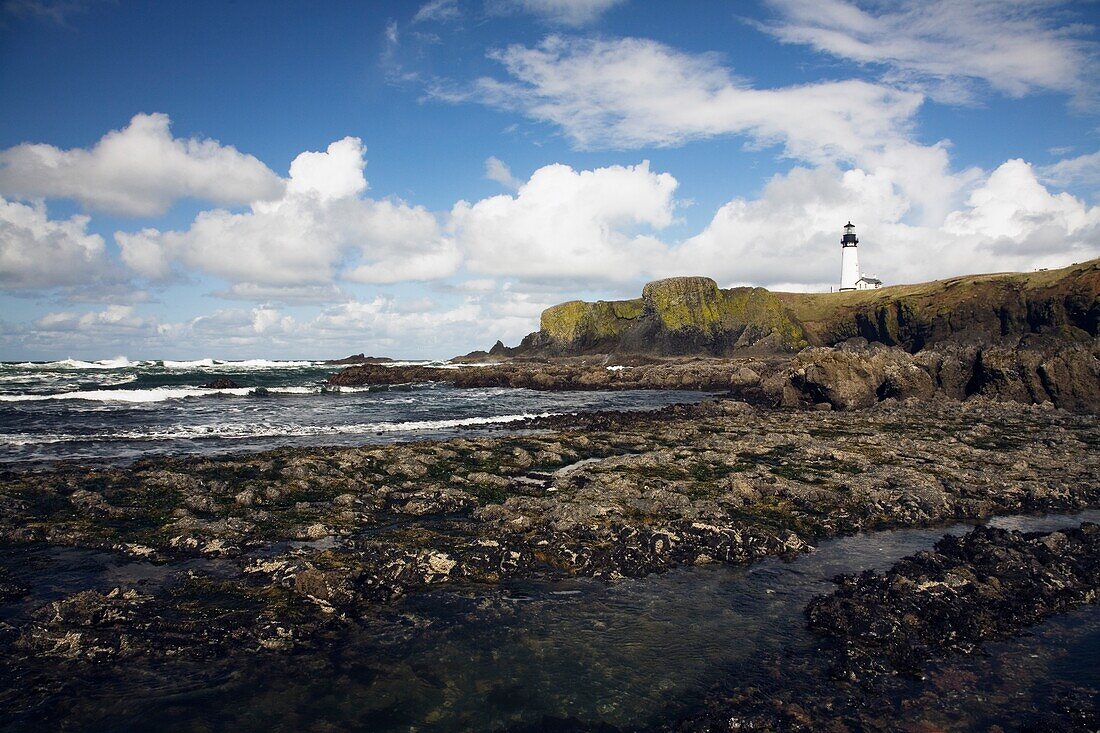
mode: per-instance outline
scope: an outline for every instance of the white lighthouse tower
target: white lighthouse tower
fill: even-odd
[[[859,241],[854,231],[854,226],[850,221],[844,227],[844,234],[841,241],[842,249],[842,266],[840,291],[879,289],[883,283],[878,278],[861,274],[858,259],[857,248]]]
[[[854,231],[854,225],[850,222],[844,226],[844,234],[841,241],[842,249],[842,261],[840,291],[855,290],[860,279],[860,272],[858,260],[857,247],[859,241]]]

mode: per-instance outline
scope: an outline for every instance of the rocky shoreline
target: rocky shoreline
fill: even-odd
[[[932,550],[903,560],[885,573],[868,572],[839,579],[841,587],[832,595],[814,600],[805,610],[811,629],[837,640],[841,651],[837,674],[853,679],[894,672],[916,674],[927,660],[947,655],[973,653],[984,642],[1011,636],[1051,616],[1100,599],[1100,526],[1086,523],[1081,527],[1046,533],[1027,534],[992,528],[978,528],[963,537],[947,536]]]
[[[857,411],[762,409],[738,400],[721,399],[649,413],[599,413],[543,418],[461,439],[353,448],[288,449],[222,458],[149,459],[123,468],[60,465],[49,471],[5,473],[0,488],[0,554],[10,559],[0,577],[6,599],[26,607],[0,625],[0,702],[15,710],[32,710],[61,678],[81,670],[311,650],[352,627],[368,628],[390,613],[394,600],[456,583],[485,587],[516,579],[587,577],[613,581],[683,567],[807,553],[823,538],[895,527],[933,526],[1000,515],[1100,507],[1100,425],[1094,415],[976,397],[962,403],[941,396],[929,400],[889,398]],[[47,549],[139,564],[157,583],[75,588],[59,597],[42,596],[19,557],[40,557]],[[15,683],[30,673],[45,681],[35,687]]]
[[[989,669],[996,664],[1016,665],[1021,676],[1036,673],[1012,657],[1012,644],[1002,644],[996,656],[986,653],[992,643],[1033,629],[1045,619],[1100,600],[1100,525],[1088,523],[1051,532],[1024,533],[980,526],[962,536],[946,535],[933,549],[903,559],[881,574],[871,571],[836,578],[838,590],[812,600],[804,610],[810,626],[823,641],[812,653],[760,660],[771,672],[775,686],[717,692],[710,699],[707,712],[661,730],[690,731],[749,730],[829,731],[836,730],[938,730],[945,729],[1094,731],[1100,724],[1100,709],[1094,689],[1073,685],[1059,687],[1054,700],[1036,700],[1037,681],[1023,677],[1013,684],[999,678],[1006,671]]]
[[[1100,412],[1100,341],[1077,343],[1032,336],[1012,345],[971,345],[943,344],[915,353],[854,337],[836,347],[809,347],[792,356],[776,354],[728,359],[693,357],[667,358],[610,355],[551,359],[510,359],[463,368],[369,365],[350,366],[330,377],[329,383],[336,386],[361,386],[440,382],[463,388],[502,387],[548,390],[686,389],[723,392],[763,407],[808,407],[842,410],[862,409],[886,399],[931,398],[937,394],[961,401],[975,396],[1031,404],[1052,403],[1057,407],[1080,412]]]

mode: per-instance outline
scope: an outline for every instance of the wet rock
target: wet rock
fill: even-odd
[[[982,526],[961,537],[946,536],[931,550],[902,560],[885,573],[867,572],[837,579],[841,587],[831,595],[815,599],[805,610],[811,628],[837,640],[841,649],[840,674],[862,678],[893,670],[916,673],[929,658],[975,651],[982,643],[1010,636],[1052,615],[1100,600],[1100,525],[1086,523],[1080,527],[1043,534],[1027,534]]]
[[[29,586],[12,578],[8,570],[0,566],[0,604],[6,603],[20,599],[29,591]]]
[[[240,388],[241,386],[232,379],[224,377],[219,377],[208,382],[202,385],[203,388],[210,389],[231,389]]]

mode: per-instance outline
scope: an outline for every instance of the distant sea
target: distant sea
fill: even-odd
[[[440,383],[330,389],[326,378],[343,367],[319,361],[129,360],[121,357],[104,361],[0,362],[0,465],[34,465],[68,458],[88,461],[125,462],[148,456],[181,453],[207,454],[263,450],[283,446],[346,445],[459,435],[487,425],[515,423],[527,417],[605,409],[634,410],[655,409],[671,403],[698,402],[702,394],[682,391],[550,392],[502,388],[457,389]],[[201,386],[217,378],[230,379],[241,387],[210,390]],[[453,368],[479,368],[440,362],[393,362]]]

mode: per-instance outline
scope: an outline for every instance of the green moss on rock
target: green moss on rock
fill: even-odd
[[[542,313],[541,333],[560,348],[609,343],[625,339],[636,344],[640,334],[668,334],[680,334],[710,344],[737,344],[734,348],[764,342],[767,347],[795,351],[808,343],[801,327],[790,315],[782,301],[764,288],[737,288],[722,291],[713,279],[705,277],[676,277],[652,282],[646,285],[640,299],[592,303],[572,301],[551,307]]]
[[[642,299],[646,310],[656,315],[667,330],[674,331],[686,328],[692,328],[702,331],[719,330],[723,324],[723,297],[715,281],[705,277],[677,277],[648,283],[643,290]]]
[[[571,301],[548,308],[542,314],[540,328],[556,342],[562,344],[569,344],[583,339],[588,340],[612,339],[620,336],[630,322],[642,316],[643,312],[642,301],[637,299],[628,301],[600,301],[592,303],[581,301]]]

